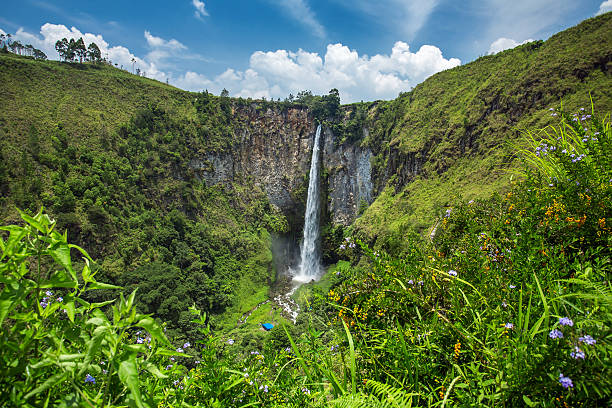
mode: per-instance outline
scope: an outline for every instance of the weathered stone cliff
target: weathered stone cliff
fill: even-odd
[[[242,125],[237,131],[236,143],[231,151],[211,152],[193,161],[191,165],[208,185],[224,184],[245,177],[249,178],[266,193],[271,203],[292,219],[301,219],[304,205],[311,156],[317,124],[307,108],[294,107],[286,108],[266,108],[264,112],[259,105],[255,103],[246,107],[235,107],[233,112]],[[323,191],[323,196],[327,198],[327,213],[333,224],[349,225],[355,220],[361,207],[367,206],[373,199],[370,162],[372,151],[359,147],[359,142],[340,144],[330,128],[324,128],[322,142],[322,174],[327,175],[327,191]]]

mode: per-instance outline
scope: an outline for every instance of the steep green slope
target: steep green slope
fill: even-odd
[[[273,129],[279,133],[289,104],[248,101],[187,92],[107,66],[39,61],[0,53],[0,217],[5,224],[19,220],[15,206],[33,211],[43,204],[69,234],[71,241],[88,248],[99,261],[108,281],[147,289],[149,296],[143,296],[144,310],[157,312],[178,326],[188,303],[195,300],[201,309],[218,313],[231,308],[233,315],[226,323],[266,297],[266,290],[273,277],[269,247],[270,233],[287,229],[284,217],[275,211],[248,175],[218,187],[207,186],[189,163],[211,151],[226,151],[240,142],[244,128],[261,126],[260,133],[267,131],[262,119],[272,115]],[[313,98],[307,117],[336,117],[328,123],[343,144],[360,140],[374,152],[373,175],[378,197],[355,224],[357,232],[385,248],[404,250],[405,238],[415,230],[424,233],[434,225],[435,217],[461,195],[468,198],[485,197],[508,186],[513,154],[508,142],[517,139],[522,128],[542,128],[552,119],[547,108],[563,103],[566,108],[588,107],[591,96],[599,113],[612,109],[610,66],[612,59],[612,14],[589,20],[546,41],[528,44],[436,75],[394,101],[349,105],[338,111],[333,98]]]
[[[591,98],[598,112],[611,112],[612,106],[612,12],[586,21],[543,42],[533,42],[493,56],[482,57],[472,63],[439,73],[393,101],[374,104],[370,109],[366,124],[371,130],[364,142],[377,153],[374,164],[378,189],[383,193],[356,223],[357,229],[387,247],[401,247],[402,238],[414,229],[426,233],[443,207],[451,205],[459,195],[468,198],[482,198],[503,190],[509,184],[514,150],[509,143],[518,139],[522,130],[543,128],[554,120],[547,109],[561,105],[568,110],[584,107],[590,110]]]
[[[100,264],[100,277],[121,285],[141,288],[141,310],[153,312],[184,333],[190,329],[188,307],[195,303],[203,310],[218,314],[232,307],[240,317],[240,305],[245,302],[245,309],[264,299],[270,282],[274,280],[269,233],[286,228],[284,218],[270,207],[266,196],[248,180],[239,180],[221,187],[206,186],[196,175],[190,165],[195,156],[206,151],[226,148],[239,126],[231,114],[230,100],[206,94],[192,94],[110,67],[33,61],[28,58],[0,54],[0,157],[0,218],[7,223],[15,219],[18,207],[35,211],[43,204],[63,229],[67,229],[71,240],[87,247]]]

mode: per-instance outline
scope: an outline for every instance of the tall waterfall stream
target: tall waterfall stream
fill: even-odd
[[[275,295],[273,301],[283,310],[284,314],[288,317],[295,323],[299,310],[299,306],[291,297],[301,284],[310,282],[319,278],[321,274],[321,266],[319,244],[319,215],[320,211],[319,206],[320,201],[319,186],[320,148],[320,139],[322,127],[318,125],[313,146],[309,176],[309,183],[305,216],[303,238],[300,253],[300,262],[297,272],[290,268],[287,273],[292,279],[287,287],[287,290]],[[242,324],[254,310],[261,306],[261,304],[242,317],[238,324]]]

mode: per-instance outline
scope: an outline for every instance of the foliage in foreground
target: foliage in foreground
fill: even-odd
[[[332,277],[333,284],[326,296],[314,296],[302,318],[305,331],[275,330],[263,345],[243,344],[209,329],[205,317],[194,307],[190,312],[199,328],[199,336],[171,348],[160,326],[134,309],[135,293],[107,304],[92,304],[83,299],[84,292],[110,287],[95,281],[89,265],[91,260],[84,251],[67,243],[44,213],[33,217],[22,214],[26,227],[2,227],[10,234],[2,239],[0,313],[0,402],[7,406],[333,406],[601,406],[609,406],[612,393],[612,290],[610,283],[612,156],[612,134],[609,122],[592,117],[584,111],[572,116],[559,111],[561,126],[531,138],[523,153],[537,168],[505,195],[465,203],[445,211],[431,244],[412,242],[411,251],[400,258],[376,251],[349,237],[340,249],[355,263],[342,263]],[[83,257],[80,277],[75,272],[70,251]]]

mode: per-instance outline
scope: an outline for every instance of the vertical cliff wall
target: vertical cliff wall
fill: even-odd
[[[191,165],[208,185],[221,185],[244,178],[249,178],[266,193],[271,204],[278,208],[297,224],[302,224],[307,182],[314,137],[317,124],[307,108],[293,107],[288,108],[268,107],[264,112],[256,102],[249,106],[234,107],[234,113],[241,125],[237,130],[234,146],[227,151],[209,152],[192,161]],[[372,152],[367,148],[360,148],[359,141],[341,144],[329,127],[324,127],[322,145],[322,175],[327,178],[327,190],[323,192],[327,206],[326,211],[333,224],[350,225],[358,215],[359,211],[373,201],[373,184],[371,178],[371,164]]]

